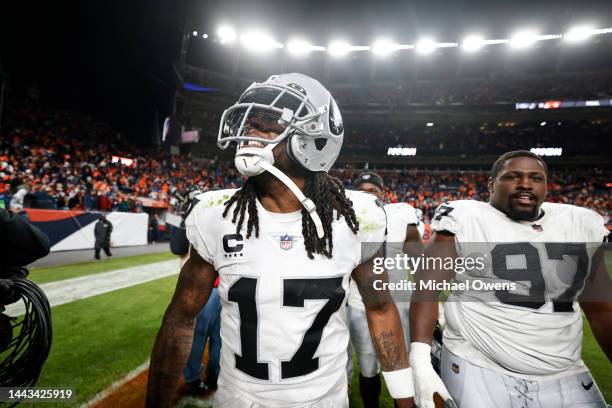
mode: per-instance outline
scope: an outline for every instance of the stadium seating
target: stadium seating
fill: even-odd
[[[162,201],[176,210],[186,198],[189,190],[195,187],[202,189],[239,187],[244,182],[229,160],[195,159],[189,156],[171,155],[156,149],[139,147],[129,143],[116,134],[111,127],[69,112],[49,112],[28,108],[11,110],[8,132],[0,138],[0,193],[9,207],[11,196],[26,188],[24,204],[31,207],[46,208],[137,212],[142,210],[138,197]],[[451,171],[409,168],[400,170],[380,170],[386,182],[385,193],[389,202],[408,202],[422,210],[427,222],[438,204],[453,199],[487,200],[487,171]],[[404,129],[406,137],[435,149],[461,149],[471,145],[479,149],[478,138],[486,139],[482,150],[500,152],[522,146],[520,140],[533,137],[532,132],[527,128],[501,127],[495,126],[485,128],[478,136],[471,138],[468,128],[425,130],[419,133],[409,129]],[[608,219],[612,208],[609,182],[606,175],[591,172],[553,172],[549,182],[549,200],[593,208]],[[347,135],[346,147],[350,150],[376,143],[399,143],[401,139],[394,129],[382,129],[382,136]],[[339,169],[331,172],[349,187],[361,170]],[[591,140],[608,131],[579,123],[573,126],[584,126]],[[112,156],[133,158],[135,162],[130,166],[112,160]],[[518,144],[501,143],[499,133]],[[576,131],[576,127],[558,126],[570,133]],[[578,143],[590,143],[582,138],[570,138]]]

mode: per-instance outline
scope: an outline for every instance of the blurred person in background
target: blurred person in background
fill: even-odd
[[[30,189],[29,183],[26,181],[19,186],[16,193],[12,197],[10,204],[10,208],[14,210],[19,210],[23,209],[24,205],[24,198],[28,193]]]
[[[94,229],[95,241],[95,259],[100,261],[100,251],[102,248],[109,259],[112,255],[110,251],[111,239],[111,235],[113,228],[112,223],[106,219],[105,215],[100,215],[99,221],[96,224]]]

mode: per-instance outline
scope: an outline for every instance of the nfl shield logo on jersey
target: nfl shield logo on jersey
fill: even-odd
[[[533,224],[531,225],[533,229],[534,230],[538,232],[543,232],[543,227],[541,225],[537,224]]]
[[[282,235],[280,238],[280,248],[284,250],[288,250],[292,248],[293,242],[293,237],[289,235]]]

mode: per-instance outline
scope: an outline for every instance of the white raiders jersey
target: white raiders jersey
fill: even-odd
[[[318,254],[309,260],[303,241],[301,211],[280,214],[268,212],[258,201],[259,237],[246,238],[246,220],[241,234],[236,234],[236,225],[231,222],[233,207],[225,218],[221,215],[225,208],[224,204],[236,190],[210,191],[198,196],[199,202],[186,220],[187,237],[197,252],[219,272],[218,292],[222,302],[221,321],[222,343],[219,386],[230,388],[250,399],[266,406],[283,406],[305,404],[321,399],[340,381],[346,381],[347,348],[349,339],[345,303],[350,274],[359,264],[373,256],[385,240],[386,220],[382,207],[373,196],[360,192],[346,191],[351,200],[360,226],[357,236],[350,230],[343,217],[333,221],[333,255],[331,259]],[[361,245],[371,241],[373,245]]]
[[[398,254],[403,254],[403,248],[406,237],[406,230],[409,225],[417,225],[419,221],[415,209],[410,204],[404,203],[394,203],[383,206],[387,217],[387,239],[385,249],[385,257],[389,258],[393,258]],[[355,307],[363,310],[365,309],[362,298],[355,282],[351,279],[350,291],[348,303],[351,307]],[[389,276],[389,282],[399,282],[407,279],[408,270],[394,269],[387,269]],[[405,306],[409,306],[410,296],[410,292],[406,290],[395,290],[390,292],[396,303],[409,303]]]
[[[514,221],[488,203],[476,201],[462,200],[444,204],[437,208],[432,224],[433,231],[445,230],[454,234],[458,256],[467,258],[484,257],[484,268],[454,275],[457,282],[475,281],[516,284],[516,290],[484,290],[452,291],[445,305],[446,327],[444,334],[444,343],[450,351],[474,364],[526,379],[545,376],[565,375],[586,370],[581,358],[582,335],[582,315],[576,298],[582,289],[590,269],[590,259],[608,233],[601,216],[590,210],[566,204],[542,203],[543,214],[537,221]]]

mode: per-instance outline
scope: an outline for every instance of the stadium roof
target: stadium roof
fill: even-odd
[[[515,1],[475,0],[448,1],[326,0],[291,1],[283,0],[188,0],[180,2],[153,0],[146,3],[98,0],[87,2],[37,2],[38,11],[28,3],[16,2],[10,13],[3,13],[6,23],[1,24],[3,45],[0,49],[2,67],[10,77],[14,89],[36,83],[43,99],[50,104],[76,108],[94,113],[96,117],[111,120],[117,127],[140,132],[154,125],[155,110],[162,119],[171,109],[171,100],[175,90],[173,63],[177,60],[185,21],[190,17],[193,30],[204,32],[214,30],[222,23],[232,24],[242,31],[250,27],[265,28],[279,38],[301,35],[316,44],[326,44],[329,40],[343,37],[354,43],[367,44],[379,37],[397,38],[397,42],[412,41],[427,36],[443,41],[461,39],[465,35],[478,32],[488,38],[505,37],[518,29],[532,28],[544,34],[567,29],[570,25],[587,23],[599,27],[612,27],[612,2],[600,0]],[[251,61],[245,56],[241,63],[256,70],[264,60]],[[206,58],[215,56],[204,49],[191,48]],[[447,64],[432,58],[432,65]],[[431,66],[423,66],[424,71],[431,70]]]

